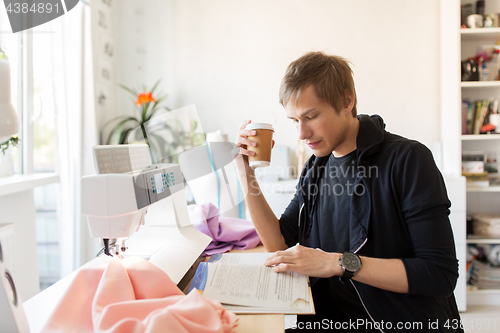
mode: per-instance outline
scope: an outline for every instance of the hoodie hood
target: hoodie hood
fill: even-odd
[[[356,140],[357,150],[358,159],[362,159],[366,156],[372,155],[373,153],[377,152],[384,139],[385,135],[385,124],[382,118],[378,115],[358,115],[359,124],[359,128],[358,135]]]

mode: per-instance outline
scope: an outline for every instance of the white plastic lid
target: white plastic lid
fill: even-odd
[[[254,169],[256,168],[263,167],[268,167],[270,166],[270,162],[266,161],[251,161],[250,163],[249,161],[249,166]]]
[[[271,124],[265,123],[251,123],[246,126],[246,129],[250,130],[259,129],[266,129],[274,131],[274,130]]]

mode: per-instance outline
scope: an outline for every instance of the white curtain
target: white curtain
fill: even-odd
[[[93,83],[90,35],[90,8],[81,1],[75,8],[58,19],[51,22],[53,32],[51,40],[52,63],[54,71],[54,97],[56,113],[56,137],[58,156],[57,171],[60,175],[60,203],[59,208],[61,267],[61,276],[65,276],[90,259],[95,253],[97,246],[92,247],[88,233],[87,223],[81,213],[81,176],[94,173],[92,161],[92,146],[97,144],[97,136],[96,122],[93,98]]]

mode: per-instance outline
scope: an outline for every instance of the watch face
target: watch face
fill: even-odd
[[[342,264],[345,269],[349,271],[353,272],[357,271],[360,267],[361,266],[361,262],[358,256],[354,254],[350,253],[344,253],[342,256]]]

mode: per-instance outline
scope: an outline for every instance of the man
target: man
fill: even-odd
[[[245,130],[248,121],[241,125],[238,135],[237,144],[245,162],[245,172],[240,172],[240,179],[248,188],[247,204],[253,221],[267,251],[274,252],[265,263],[276,272],[294,271],[311,277],[312,291],[316,309],[316,316],[299,316],[298,328],[316,330],[327,327],[369,331],[407,330],[414,331],[462,331],[456,323],[460,320],[453,292],[459,274],[452,231],[448,217],[450,204],[442,177],[429,150],[420,143],[386,132],[383,120],[378,116],[357,116],[356,95],[351,69],[346,59],[312,51],[290,64],[282,81],[280,89],[280,102],[284,107],[288,116],[296,125],[299,137],[311,148],[313,155],[306,163],[300,177],[295,196],[279,220],[274,215],[261,193],[252,170],[248,165],[247,156],[254,154],[245,148],[257,144],[251,140],[256,131]]]

